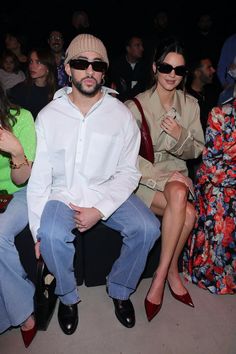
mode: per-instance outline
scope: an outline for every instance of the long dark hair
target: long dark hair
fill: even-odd
[[[20,111],[20,108],[17,106],[11,103],[10,102],[7,97],[1,85],[0,86],[0,123],[3,128],[9,131],[12,131],[12,128],[16,122],[17,118],[16,116],[19,115]],[[13,113],[9,110],[14,110],[15,112],[15,114],[11,114]]]
[[[161,42],[155,50],[155,55],[154,53],[153,61],[156,65],[157,66],[163,63],[167,55],[171,52],[173,52],[182,55],[186,63],[186,58],[187,58],[185,50],[183,45],[180,40],[174,37],[169,37]],[[150,87],[154,86],[157,82],[156,73],[152,72],[154,71],[152,70],[150,82]],[[181,88],[185,93],[185,87],[187,76],[188,75],[185,75],[182,80],[179,88]]]
[[[57,89],[58,85],[57,84],[57,75],[55,59],[53,55],[48,48],[33,48],[29,53],[29,57],[30,59],[30,55],[34,52],[36,53],[40,62],[47,67],[48,71],[48,74],[46,80],[46,84],[48,87],[48,102],[50,102],[53,98],[54,94]],[[29,74],[27,76],[26,82],[29,86],[33,85],[34,80],[33,80]]]

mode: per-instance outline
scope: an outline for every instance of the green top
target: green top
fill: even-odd
[[[36,142],[36,136],[34,122],[32,115],[30,112],[22,108],[21,107],[19,115],[16,116],[17,120],[14,126],[12,131],[14,135],[18,138],[22,145],[24,150],[24,153],[29,161],[33,161],[35,156]],[[9,163],[10,155],[0,152],[0,190],[6,190],[10,194],[12,194],[18,190],[23,187],[23,185],[19,186],[13,183],[11,179],[11,171]],[[10,110],[11,114],[15,115],[15,110]]]

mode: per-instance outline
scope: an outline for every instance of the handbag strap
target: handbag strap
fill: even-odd
[[[140,101],[135,97],[134,97],[130,99],[133,100],[137,107],[141,115],[142,119],[141,128],[140,126],[141,136],[141,141],[140,150],[139,154],[143,157],[148,160],[152,163],[154,163],[154,153],[152,141],[148,124],[147,123]]]
[[[141,115],[142,119],[142,124],[143,124],[145,129],[149,130],[149,128],[144,114],[141,104],[137,98],[135,97],[131,98],[131,100],[133,100],[137,107]]]

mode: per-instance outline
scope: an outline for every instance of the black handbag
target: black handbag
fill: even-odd
[[[56,280],[53,276],[49,271],[41,256],[37,262],[37,269],[35,297],[34,296],[35,304],[35,316],[38,330],[46,331],[50,321],[54,312],[57,299],[57,295],[54,293],[56,285]]]

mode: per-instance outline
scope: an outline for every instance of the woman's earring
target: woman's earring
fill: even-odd
[[[72,81],[72,77],[70,75],[68,81],[69,79],[69,83],[73,82]]]

